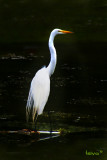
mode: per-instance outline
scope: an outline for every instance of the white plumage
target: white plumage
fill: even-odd
[[[50,62],[48,66],[43,68],[38,71],[32,80],[28,97],[26,108],[26,114],[27,122],[29,119],[30,114],[32,117],[33,123],[37,118],[37,116],[43,113],[44,108],[49,96],[50,90],[50,77],[54,72],[56,64],[57,59],[56,52],[53,41],[54,41],[54,37],[58,34],[71,33],[73,32],[67,31],[66,31],[58,29],[54,29],[51,33],[50,35],[49,42],[49,46],[51,57],[51,58]]]

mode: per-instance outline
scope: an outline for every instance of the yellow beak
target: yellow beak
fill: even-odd
[[[74,33],[70,31],[61,30],[58,32],[67,33]]]

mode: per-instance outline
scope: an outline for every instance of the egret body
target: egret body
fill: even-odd
[[[55,36],[59,34],[72,33],[72,32],[59,29],[54,29],[51,33],[49,39],[49,48],[51,56],[50,62],[48,66],[46,67],[44,67],[37,71],[37,72],[31,82],[30,90],[29,93],[26,108],[26,114],[27,122],[29,119],[30,114],[32,117],[32,121],[34,122],[37,118],[37,116],[43,113],[44,108],[49,96],[50,90],[50,78],[51,76],[54,72],[56,65],[57,59],[56,50],[54,46],[54,40]]]

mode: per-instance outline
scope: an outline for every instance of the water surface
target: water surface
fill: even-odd
[[[65,51],[66,44],[63,48],[57,45],[58,55],[58,61],[56,69],[54,74],[51,78],[51,91],[49,99],[44,111],[44,114],[38,117],[37,128],[39,130],[50,130],[50,116],[51,118],[52,130],[59,130],[64,131],[62,135],[56,138],[50,138],[47,140],[41,141],[41,134],[39,137],[35,136],[28,136],[20,134],[1,134],[0,143],[1,156],[5,159],[23,159],[21,158],[32,159],[36,158],[39,159],[45,159],[49,158],[54,159],[90,159],[90,156],[86,155],[86,152],[97,152],[100,156],[93,156],[94,159],[98,158],[103,160],[106,159],[107,153],[106,147],[107,142],[106,133],[107,120],[106,116],[107,110],[107,102],[106,98],[107,92],[106,90],[107,86],[106,65],[106,61],[104,56],[97,53],[92,54],[85,54],[85,50],[83,50],[82,46],[78,49],[72,47]],[[48,65],[49,61],[49,51],[42,44],[37,46],[35,45],[25,46],[18,50],[18,47],[14,46],[6,49],[2,48],[3,51],[0,58],[0,119],[0,131],[15,130],[21,130],[25,128],[34,129],[34,124],[30,123],[26,125],[25,114],[25,108],[30,85],[30,83],[37,70],[43,66],[44,64]],[[95,60],[97,54],[100,59]],[[96,50],[96,43],[93,49]],[[89,48],[90,44],[86,46]],[[105,44],[102,45],[105,47]],[[41,48],[39,51],[39,47]],[[66,55],[64,54],[66,51]]]

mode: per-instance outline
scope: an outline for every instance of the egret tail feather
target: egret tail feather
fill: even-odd
[[[34,102],[32,93],[31,89],[30,89],[27,102],[26,109],[26,120],[28,123],[30,116],[31,112],[33,108]]]

